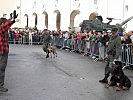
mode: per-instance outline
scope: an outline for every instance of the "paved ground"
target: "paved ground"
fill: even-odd
[[[102,78],[103,78],[104,68],[104,63],[102,62],[95,62],[88,58],[79,54],[73,53],[71,53],[67,51],[62,50],[58,50],[58,57],[54,59],[48,58],[47,60],[45,57],[45,52],[44,54],[40,46],[18,45],[10,45],[10,51],[7,69],[6,70],[6,75],[5,86],[9,88],[9,92],[5,93],[0,93],[0,100],[132,100],[133,94],[133,87],[128,91],[126,91],[116,92],[114,88],[106,89],[104,84],[101,84],[97,81]],[[129,77],[133,84],[133,70],[125,70],[125,72]]]

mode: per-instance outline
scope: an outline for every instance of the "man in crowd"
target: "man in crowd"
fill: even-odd
[[[12,19],[12,15],[8,21],[6,18],[0,18],[0,92],[6,92],[9,90],[5,88],[2,86],[4,85],[5,71],[7,63],[8,57],[9,48],[8,41],[8,30],[15,21],[15,19],[16,19],[18,15],[16,15],[16,11],[14,11],[13,15],[14,15]]]
[[[99,80],[99,82],[104,83],[108,83],[108,78],[111,72],[112,73],[113,72],[113,68],[112,65],[115,60],[118,60],[121,53],[121,39],[118,34],[117,32],[118,30],[115,26],[113,29],[112,27],[111,33],[112,31],[112,36],[110,38],[108,45],[107,55],[106,56],[108,59],[105,69],[105,77],[101,80]]]
[[[31,30],[29,30],[29,45],[32,45],[34,32]]]

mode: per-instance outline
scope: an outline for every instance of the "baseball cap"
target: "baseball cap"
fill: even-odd
[[[107,31],[108,33],[112,31],[110,30]]]
[[[117,27],[113,27],[111,31],[112,32],[117,32],[118,30],[118,28]]]

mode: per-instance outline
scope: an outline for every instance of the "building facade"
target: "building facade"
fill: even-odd
[[[121,23],[123,21],[132,16],[133,16],[133,9],[132,5],[133,1],[131,0],[102,0],[102,3],[101,0],[15,0],[17,1],[13,0],[11,1],[16,3],[13,4],[16,5],[10,8],[15,9],[16,7],[18,11],[20,16],[18,17],[20,21],[18,22],[23,26],[29,27],[33,28],[36,27],[41,30],[45,29],[54,30],[60,30],[58,29],[65,30],[72,30],[76,28],[74,27],[79,27],[79,24],[84,20],[89,20],[90,14],[94,13],[103,17],[103,22],[107,22],[109,21],[105,18],[110,17],[116,19],[114,20],[113,20],[111,24]],[[132,20],[122,26],[126,28],[126,30],[131,30],[133,29]],[[10,9],[8,7],[8,11],[12,9]],[[2,14],[0,11],[0,15],[2,16]],[[5,12],[4,9],[3,12]],[[6,9],[7,9],[7,8],[3,8]]]

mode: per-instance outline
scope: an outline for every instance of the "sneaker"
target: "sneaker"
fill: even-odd
[[[8,90],[9,89],[2,87],[4,86],[0,86],[0,92],[7,92]]]
[[[97,62],[98,60],[98,58],[95,58],[94,61]]]
[[[98,81],[101,83],[108,83],[108,80],[107,79],[103,79]]]
[[[93,56],[92,55],[92,59],[95,59],[97,57]]]

